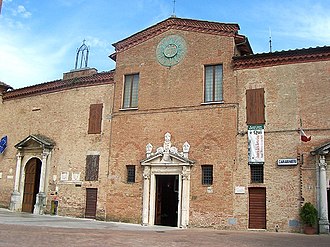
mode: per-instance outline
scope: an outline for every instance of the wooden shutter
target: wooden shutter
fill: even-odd
[[[252,229],[266,229],[266,189],[264,188],[249,188],[249,228]]]
[[[103,104],[91,104],[90,106],[89,123],[88,134],[100,134],[101,132],[102,116]]]
[[[99,155],[87,155],[86,159],[86,163],[85,180],[88,181],[96,181],[98,180],[99,166]]]
[[[246,106],[247,120],[247,124],[264,124],[265,122],[265,112],[264,95],[264,91],[263,87],[258,89],[251,89],[246,91]]]

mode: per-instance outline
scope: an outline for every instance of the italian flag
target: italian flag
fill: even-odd
[[[301,127],[300,130],[300,135],[301,141],[306,142],[311,141],[311,136],[308,137],[305,133]]]

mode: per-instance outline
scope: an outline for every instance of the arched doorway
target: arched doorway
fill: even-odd
[[[24,212],[33,213],[35,202],[36,204],[36,197],[39,192],[40,179],[41,169],[41,160],[37,158],[33,158],[28,161],[28,162],[25,167],[25,171],[24,190],[23,196],[22,211]]]

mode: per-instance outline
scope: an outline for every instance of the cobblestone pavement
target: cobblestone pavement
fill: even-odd
[[[71,218],[55,216],[41,216],[22,213],[13,213],[0,208],[0,246],[24,246],[28,247],[61,246],[66,247],[77,246],[81,247],[94,246],[101,246],[150,247],[148,246],[158,247],[162,246],[169,247],[176,246],[183,247],[216,246],[223,247],[227,246],[234,247],[238,246],[243,247],[259,247],[264,246],[275,247],[279,246],[292,247],[316,246],[321,247],[330,247],[330,235],[312,235],[281,233],[257,232],[243,231],[245,232],[229,231],[223,231],[207,229],[181,229],[157,226],[153,227],[143,227],[139,225],[108,222],[101,222],[92,220]]]

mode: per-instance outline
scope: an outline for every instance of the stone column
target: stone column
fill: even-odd
[[[19,151],[16,156],[16,171],[14,185],[14,190],[11,195],[11,200],[10,205],[9,207],[11,211],[19,211],[21,208],[21,195],[18,190],[19,189],[20,179],[21,169],[23,156]]]
[[[181,222],[181,226],[179,227],[186,228],[188,227],[189,219],[189,210],[190,190],[190,167],[188,166],[183,166],[182,177],[182,203]]]
[[[154,225],[155,221],[155,203],[156,185],[156,178],[154,174],[151,174],[150,177],[150,191],[149,196],[150,194],[149,201],[149,225]]]
[[[34,207],[34,214],[42,214],[44,213],[44,209],[46,205],[46,194],[45,192],[46,174],[47,160],[49,153],[44,151],[42,154],[41,175],[40,173],[40,177],[39,192],[37,195],[36,199],[36,203]]]
[[[145,165],[143,175],[144,179],[143,198],[143,207],[142,220],[142,224],[143,226],[147,226],[149,221],[149,204],[150,180],[150,167]]]
[[[319,182],[320,180],[320,200],[319,211],[320,209],[319,215],[320,219],[319,220],[319,232],[322,233],[329,233],[329,222],[328,218],[327,193],[327,183],[326,174],[327,164],[325,161],[325,156],[321,154],[319,163],[320,177]]]

